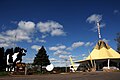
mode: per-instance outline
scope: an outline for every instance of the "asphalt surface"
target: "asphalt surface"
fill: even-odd
[[[0,77],[0,80],[120,80],[120,72],[87,72],[89,73],[85,72],[80,72],[82,73],[70,73],[56,74],[49,74],[35,75],[16,75],[8,76]]]

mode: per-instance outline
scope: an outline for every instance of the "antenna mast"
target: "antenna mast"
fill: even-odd
[[[99,39],[101,39],[100,28],[100,24],[98,20],[97,22],[98,34]]]

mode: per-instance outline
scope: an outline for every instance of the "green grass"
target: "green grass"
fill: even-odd
[[[9,75],[8,72],[2,71],[0,72],[0,76],[8,76]]]

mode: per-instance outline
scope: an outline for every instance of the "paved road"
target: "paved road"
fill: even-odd
[[[91,73],[74,73],[70,74],[72,73],[64,74],[52,74],[38,75],[25,75],[27,76],[23,75],[16,75],[12,76],[0,77],[0,80],[120,80],[120,72],[91,72],[93,73],[89,72]]]

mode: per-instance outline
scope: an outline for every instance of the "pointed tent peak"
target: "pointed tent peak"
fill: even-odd
[[[94,49],[98,49],[98,50],[104,47],[104,48],[109,49],[110,49],[110,46],[103,41],[104,40],[99,40],[95,47],[94,48]]]
[[[43,44],[41,48],[44,48]]]
[[[44,50],[45,50],[44,46],[42,45],[43,46],[39,49]]]

